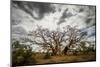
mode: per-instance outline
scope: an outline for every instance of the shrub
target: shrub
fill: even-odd
[[[17,66],[21,65],[19,66],[27,64],[32,64],[36,63],[36,58],[35,60],[34,54],[31,47],[29,46],[27,46],[23,44],[21,44],[17,41],[18,42],[14,42],[13,45],[12,58],[12,66]]]

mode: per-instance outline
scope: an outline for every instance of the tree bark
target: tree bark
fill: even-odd
[[[64,53],[65,56],[68,50],[68,46],[66,46],[63,51]]]
[[[64,53],[65,56],[66,54],[73,42],[73,40],[71,40],[68,46],[65,47],[63,51]]]

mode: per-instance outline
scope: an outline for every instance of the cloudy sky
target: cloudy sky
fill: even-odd
[[[67,25],[69,25],[73,27],[73,26],[77,26],[82,32],[87,32],[88,34],[88,40],[93,41],[91,40],[95,40],[95,24],[96,26],[95,17],[96,19],[95,14],[95,6],[78,5],[61,4],[49,3],[32,2],[22,1],[13,1],[12,4],[11,8],[12,8],[11,24],[12,30],[12,38],[19,38],[25,36],[28,32],[33,30],[37,28],[37,26],[42,26],[44,28],[48,28],[50,30],[54,30],[58,27],[62,28]]]

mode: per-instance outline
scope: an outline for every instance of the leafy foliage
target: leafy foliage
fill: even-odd
[[[34,58],[34,53],[32,52],[32,48],[29,46],[23,45],[25,44],[20,44],[19,41],[17,41],[12,44],[13,48],[12,53],[12,64],[13,66],[20,65],[28,64],[32,64],[36,63],[35,56]]]

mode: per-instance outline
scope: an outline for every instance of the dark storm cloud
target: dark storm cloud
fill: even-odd
[[[19,1],[13,1],[13,4],[16,4],[19,8],[23,10],[27,13],[31,15],[33,18],[38,19],[42,19],[43,18],[45,14],[49,14],[50,12],[54,12],[55,10],[53,9],[55,8],[50,5],[52,4],[46,3],[35,2],[31,2]],[[33,14],[34,10],[35,12],[38,16],[37,18],[34,14]],[[38,10],[38,11],[37,12],[37,10]]]
[[[94,16],[96,12],[96,7],[94,6],[88,6],[89,8],[89,16]]]
[[[92,34],[87,37],[97,36],[96,35],[96,33],[94,32],[92,33],[90,33]]]
[[[91,34],[88,35],[88,37],[91,37],[96,35],[96,28],[95,30],[96,22],[96,18],[95,20],[96,17],[95,10],[96,12],[95,8],[97,7],[93,6],[88,6],[88,8],[87,15],[88,13],[86,20],[87,27],[86,27],[87,32],[91,31]],[[87,29],[91,28],[93,29],[91,30],[87,30]]]
[[[92,26],[96,24],[95,19],[96,18],[88,18],[86,19],[86,23],[88,26]]]
[[[87,24],[91,22],[92,18],[88,18],[86,21]]]
[[[95,17],[96,19],[95,14],[95,7],[93,6],[88,6],[87,16],[86,23],[87,24],[93,23],[94,25],[95,21]]]
[[[79,10],[77,11],[80,12],[78,13],[85,12],[89,15],[87,16],[91,16],[95,15],[95,6],[79,6]]]
[[[85,9],[81,8],[80,7],[79,12],[83,12],[84,10]]]
[[[12,24],[11,22],[12,25],[17,25],[21,23],[21,20],[17,20],[13,19],[11,20]]]
[[[58,25],[62,23],[64,23],[66,18],[71,18],[69,17],[73,16],[73,14],[69,12],[68,11],[67,13],[68,9],[67,7],[66,9],[63,13],[58,23],[57,22]]]

